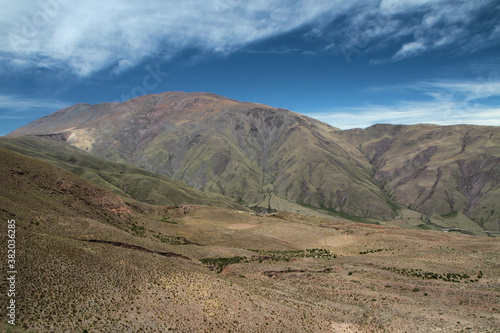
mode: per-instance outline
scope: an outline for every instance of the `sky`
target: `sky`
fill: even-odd
[[[122,102],[132,97],[169,91],[210,92],[238,100],[267,104],[310,116],[342,129],[364,128],[377,123],[409,124],[432,123],[441,125],[470,124],[500,126],[500,0],[255,0],[251,1],[235,0],[151,0],[147,1],[115,0],[70,1],[66,0],[1,0],[3,5],[0,14],[0,135],[4,135],[29,122],[76,103]]]

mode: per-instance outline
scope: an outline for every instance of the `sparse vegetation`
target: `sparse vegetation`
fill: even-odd
[[[231,264],[236,264],[248,259],[246,257],[236,256],[238,257],[222,258],[208,258],[200,259],[201,263],[208,266],[213,270],[217,272],[221,272],[225,267]]]
[[[157,239],[161,242],[166,244],[175,245],[180,245],[195,244],[183,237],[171,236],[167,236],[159,234],[156,234],[152,236]]]
[[[1,147],[0,182],[0,208],[2,216],[15,215],[18,226],[19,266],[24,268],[19,276],[18,332],[170,332],[251,332],[255,331],[314,332],[344,331],[397,332],[434,331],[438,325],[443,331],[461,331],[471,326],[472,330],[488,332],[496,330],[494,317],[498,312],[499,287],[495,279],[498,241],[494,238],[420,232],[384,226],[354,223],[336,217],[331,219],[280,212],[273,218],[207,206],[152,206],[116,196],[52,165],[5,152]],[[174,225],[160,221],[165,216],[179,223]],[[382,251],[398,248],[396,256]],[[6,290],[6,279],[1,279],[0,290]],[[6,297],[0,297],[0,307],[5,308]],[[203,266],[214,266],[212,271]]]
[[[208,266],[215,271],[220,272],[227,266],[231,264],[257,262],[261,263],[265,260],[278,261],[289,261],[294,258],[306,258],[329,259],[337,258],[336,255],[327,250],[321,249],[305,249],[307,250],[285,251],[274,251],[250,250],[260,254],[260,256],[246,257],[239,256],[226,258],[206,258],[200,259],[200,262]]]
[[[387,248],[385,249],[372,249],[364,251],[359,252],[360,256],[361,255],[372,253],[375,253],[385,251],[394,251],[394,249]]]
[[[134,223],[129,226],[129,228],[130,232],[135,236],[142,237],[146,237],[146,231],[144,227],[142,226],[140,226],[135,223]]]
[[[173,224],[177,224],[177,222],[170,220],[170,217],[163,217],[163,218],[159,220],[162,222]]]
[[[425,230],[431,230],[433,229],[429,226],[425,224],[420,224],[416,226],[419,228]]]
[[[255,250],[251,250],[258,253],[262,255],[270,257],[270,259],[275,260],[279,260],[288,261],[294,258],[311,258],[326,259],[330,259],[337,258],[337,255],[330,252],[330,251],[323,249],[305,249],[307,250],[284,251],[273,251]]]
[[[385,267],[384,269],[397,273],[401,275],[423,279],[428,280],[442,280],[448,282],[475,282],[478,280],[472,280],[468,274],[462,273],[464,274],[456,273],[437,273],[426,271],[421,270],[423,269],[401,269],[393,267]]]
[[[458,212],[454,211],[452,211],[446,214],[442,215],[441,216],[441,217],[446,219],[447,218],[454,218],[458,216]]]

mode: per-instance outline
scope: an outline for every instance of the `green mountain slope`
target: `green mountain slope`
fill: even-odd
[[[396,215],[397,207],[382,190],[366,157],[356,148],[332,135],[337,129],[313,119],[285,110],[252,103],[239,102],[211,94],[174,92],[139,97],[124,103],[110,103],[95,105],[76,105],[40,119],[15,131],[11,135],[37,134],[57,137],[85,150],[112,161],[130,163],[184,182],[195,188],[229,196],[249,205],[269,209],[291,209],[296,203],[325,208],[335,212],[356,216],[389,219]]]
[[[85,152],[62,142],[30,136],[25,137],[6,137],[0,138],[0,146],[22,154],[41,159],[52,163],[92,182],[111,192],[125,197],[129,197],[147,203],[166,206],[192,204],[213,206],[244,210],[246,209],[231,199],[220,195],[196,190],[179,181],[175,181],[167,176],[162,176],[128,164],[111,162]]]

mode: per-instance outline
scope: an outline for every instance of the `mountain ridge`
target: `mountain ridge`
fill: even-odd
[[[334,213],[388,220],[397,217],[401,208],[406,207],[439,219],[450,214],[455,216],[456,223],[478,223],[485,229],[500,230],[500,208],[494,199],[498,196],[500,144],[498,127],[482,127],[467,125],[444,127],[436,125],[400,125],[380,124],[364,129],[341,130],[311,118],[283,109],[247,102],[242,102],[209,93],[168,92],[161,94],[140,96],[123,103],[107,103],[95,105],[79,104],[59,111],[20,128],[8,135],[60,135],[63,141],[112,161],[129,163],[184,182],[197,189],[227,195],[248,206],[267,211],[278,209],[292,211],[297,204],[322,208]],[[473,171],[478,155],[478,149],[484,149],[481,170],[478,174]],[[479,182],[475,189],[471,182]]]
[[[392,135],[385,125],[384,135],[365,143],[360,148],[372,162],[377,170],[375,177],[385,183],[399,202],[406,206],[431,216],[435,214],[442,215],[462,213],[467,216],[474,216],[473,220],[483,226],[487,219],[480,210],[488,211],[493,217],[499,206],[494,203],[500,194],[500,174],[499,170],[500,160],[500,135],[498,127],[459,125],[443,127],[434,125],[398,126],[391,124]],[[486,223],[485,229],[491,228],[495,230],[499,228],[500,219],[495,218]],[[420,193],[418,197],[408,195],[409,191],[403,189],[410,186],[418,188]],[[344,135],[360,136],[360,131],[345,131]],[[369,128],[364,133],[379,130],[376,125]]]

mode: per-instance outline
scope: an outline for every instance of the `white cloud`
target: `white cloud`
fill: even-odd
[[[422,88],[428,90],[429,94],[433,94],[433,96],[449,96],[446,98],[463,103],[468,103],[472,102],[476,103],[483,99],[495,96],[500,96],[500,81],[493,81],[482,80],[474,82],[441,81],[427,82],[422,83]]]
[[[23,69],[40,66],[49,68],[68,69],[81,76],[87,76],[97,71],[108,68],[117,74],[135,66],[148,57],[157,56],[169,59],[186,48],[193,47],[203,51],[228,54],[253,42],[284,33],[308,23],[319,24],[312,29],[338,46],[355,47],[363,52],[383,48],[392,43],[401,43],[400,50],[394,55],[396,60],[455,43],[465,53],[497,42],[500,28],[485,23],[489,28],[483,31],[473,32],[466,28],[479,20],[476,14],[478,10],[492,4],[493,0],[466,1],[462,0],[415,0],[399,1],[395,0],[371,1],[275,0],[223,0],[203,1],[152,0],[145,2],[126,0],[91,0],[76,2],[65,0],[24,0],[5,3],[0,14],[0,54],[6,55],[2,61],[12,67]],[[340,26],[331,27],[329,23],[344,15],[348,17]],[[408,37],[414,42],[408,43]]]
[[[342,53],[350,58],[352,54],[377,52],[390,46],[399,46],[397,51],[393,54],[392,61],[398,61],[407,57],[419,55],[429,51],[447,48],[452,51],[452,55],[472,53],[484,48],[499,44],[500,42],[495,15],[485,16],[483,12],[499,12],[494,0],[479,0],[475,1],[455,0],[409,0],[405,1],[391,0],[383,0],[379,5],[375,2],[364,3],[362,10],[354,11],[344,20],[332,29],[328,34],[330,43],[338,46]],[[389,59],[371,61],[375,64],[389,60]],[[324,30],[318,29],[319,33],[324,33]]]
[[[121,0],[70,2],[66,0],[46,0],[42,1],[26,0],[15,4],[11,2],[0,17],[0,33],[4,36],[0,41],[0,52],[8,53],[14,58],[20,58],[38,61],[39,65],[53,67],[66,64],[78,74],[84,76],[110,66],[119,72],[137,64],[149,56],[158,55],[168,58],[188,47],[195,47],[202,50],[221,53],[229,53],[249,43],[294,29],[337,7],[341,1],[299,0],[292,5],[286,0],[253,1],[225,0],[205,1],[201,0],[185,1],[165,1],[155,0],[144,2]],[[50,10],[42,8],[41,3],[52,3]]]
[[[465,107],[451,103],[411,103],[403,104],[392,107],[381,106],[377,105],[363,107],[341,108],[343,109],[335,108],[315,113],[306,113],[307,115],[332,125],[341,129],[364,128],[380,123],[401,124],[409,125],[423,123],[442,125],[469,124],[491,126],[500,126],[500,108],[494,108],[478,105]]]
[[[398,59],[407,57],[421,52],[425,50],[425,47],[422,42],[412,42],[410,43],[404,44],[400,50],[395,54],[393,58]]]
[[[54,100],[36,99],[26,98],[21,96],[11,95],[0,95],[0,110],[5,109],[9,111],[0,115],[0,119],[24,119],[33,118],[33,113],[37,113],[41,111],[48,110],[53,112],[69,106],[72,104]]]
[[[399,89],[431,96],[433,100],[429,101],[403,101],[391,106],[369,105],[360,107],[334,108],[308,113],[308,115],[342,129],[347,129],[360,127],[364,128],[378,123],[407,124],[430,123],[440,125],[467,124],[494,126],[500,126],[500,108],[482,103],[482,99],[493,97],[500,97],[500,79],[492,74],[488,77],[482,77],[472,81],[433,81],[419,82],[415,84],[395,87],[391,86],[370,88],[374,91],[379,91]]]
[[[441,0],[407,0],[403,1],[397,0],[382,0],[380,4],[381,9],[391,11],[397,11],[406,10],[408,7],[419,6],[427,4],[439,2]]]

